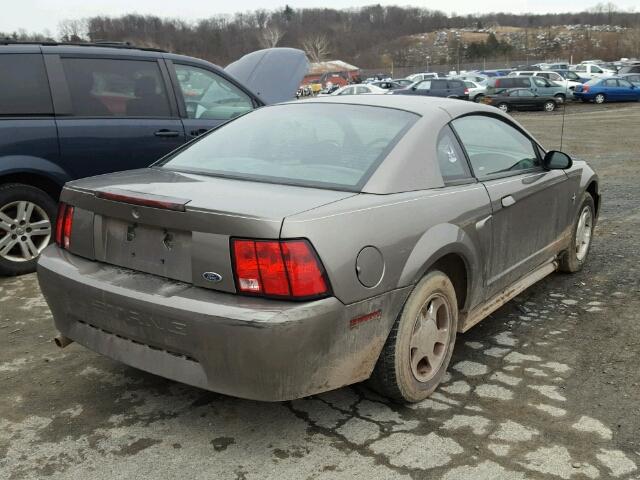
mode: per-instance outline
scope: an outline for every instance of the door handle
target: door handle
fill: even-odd
[[[205,128],[201,128],[199,129],[191,130],[190,133],[191,136],[196,137],[205,133],[209,130]]]
[[[166,129],[162,129],[155,132],[154,135],[158,137],[175,137],[179,136],[179,132],[177,131],[170,130]]]
[[[501,201],[503,207],[509,207],[515,204],[516,202],[514,198],[510,195],[509,195],[502,198]]]

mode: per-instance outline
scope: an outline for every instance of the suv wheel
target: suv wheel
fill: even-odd
[[[606,99],[605,95],[601,93],[598,93],[594,98],[595,103],[597,104],[601,104],[605,103]]]
[[[54,201],[47,193],[33,186],[12,183],[0,186],[0,275],[19,275],[35,271],[38,256],[51,241],[53,237],[52,233],[56,215],[56,205]]]
[[[372,387],[387,397],[400,402],[416,402],[427,398],[438,386],[445,374],[452,355],[456,337],[458,316],[457,302],[454,288],[448,277],[440,271],[430,271],[417,285],[407,300],[386,341],[371,378]]]

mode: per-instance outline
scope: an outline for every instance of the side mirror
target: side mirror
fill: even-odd
[[[561,169],[569,169],[572,165],[572,160],[570,156],[564,153],[559,151],[552,150],[547,152],[543,160],[543,164],[544,168],[548,170]]]

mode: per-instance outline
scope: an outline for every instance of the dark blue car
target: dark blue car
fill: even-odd
[[[20,274],[34,270],[37,258],[53,237],[58,197],[63,185],[69,180],[111,172],[145,167],[192,139],[234,117],[264,104],[292,99],[309,65],[302,51],[290,49],[272,49],[251,53],[224,69],[205,61],[155,50],[133,48],[125,44],[94,45],[20,44],[0,41],[0,198],[0,274]]]
[[[606,77],[604,78],[595,78],[582,85],[576,86],[574,90],[574,98],[579,99],[585,102],[593,101],[599,104],[606,102],[625,101],[640,101],[640,88],[635,86],[629,81],[619,77]]]

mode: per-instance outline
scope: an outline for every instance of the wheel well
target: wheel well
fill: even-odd
[[[459,311],[463,309],[466,302],[468,286],[468,280],[466,264],[462,257],[454,253],[446,255],[435,262],[431,268],[432,269],[441,271],[447,275],[453,284],[457,299]]]
[[[16,173],[0,176],[0,184],[15,183],[20,183],[33,186],[42,190],[50,196],[51,196],[53,200],[57,202],[62,189],[62,187],[55,182],[44,176],[30,173]]]
[[[593,197],[595,209],[596,211],[596,215],[599,213],[600,201],[598,194],[598,185],[596,181],[592,181],[587,187],[586,191],[591,194],[592,198]]]

